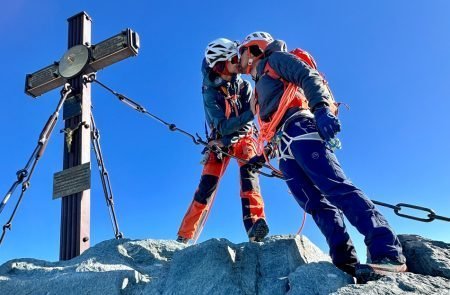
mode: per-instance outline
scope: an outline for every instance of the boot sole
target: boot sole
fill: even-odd
[[[269,232],[269,229],[265,221],[258,222],[253,226],[255,226],[254,233],[253,231],[253,236],[249,238],[251,242],[260,242],[266,237]]]
[[[390,265],[374,265],[368,264],[366,268],[361,269],[357,269],[355,275],[357,279],[358,283],[366,283],[370,281],[374,281],[386,276],[388,276],[397,273],[407,272],[407,268],[406,265],[400,265],[396,266]]]

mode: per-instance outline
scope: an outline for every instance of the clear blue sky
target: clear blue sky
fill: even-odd
[[[263,1],[250,3],[198,1],[99,1],[16,0],[1,3],[0,24],[0,66],[2,135],[0,141],[0,195],[1,199],[15,179],[15,172],[23,167],[34,148],[43,125],[56,106],[60,94],[55,90],[35,100],[23,93],[25,74],[33,72],[59,59],[67,49],[67,18],[83,10],[93,18],[93,44],[97,43],[129,26],[140,34],[142,47],[138,56],[111,66],[97,75],[100,80],[143,104],[151,111],[187,130],[202,132],[204,119],[202,102],[200,66],[204,48],[210,40],[220,37],[240,40],[254,30],[265,30],[277,38],[285,40],[290,48],[301,47],[314,54],[321,71],[325,72],[337,99],[350,105],[351,111],[341,111],[343,150],[336,152],[347,175],[373,199],[394,204],[404,202],[434,208],[439,215],[450,216],[450,154],[449,110],[450,52],[450,3],[444,0],[428,1],[283,1]],[[104,157],[111,176],[120,226],[127,239],[174,239],[181,220],[191,200],[201,174],[200,148],[184,137],[170,132],[160,124],[133,111],[99,88],[93,87],[93,99],[97,124],[101,132]],[[0,263],[13,258],[30,257],[55,261],[59,252],[60,200],[52,200],[52,174],[61,170],[63,137],[59,132],[63,125],[60,120],[44,156],[38,166],[30,187],[0,250]],[[232,163],[221,184],[214,207],[200,241],[222,236],[234,242],[247,241],[241,219],[237,164]],[[260,178],[271,234],[295,234],[301,222],[302,212],[282,181]],[[92,156],[91,244],[114,238],[95,163]],[[398,217],[389,209],[380,208],[397,233],[419,234],[429,238],[450,242],[450,222],[421,223]],[[324,239],[309,217],[304,234],[325,251],[327,247]],[[0,226],[6,222],[18,197],[19,189],[0,216]],[[360,257],[366,256],[362,237],[351,229]]]

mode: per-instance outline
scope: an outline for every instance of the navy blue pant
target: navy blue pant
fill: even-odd
[[[364,237],[372,261],[375,262],[387,257],[401,262],[405,261],[400,242],[388,224],[386,220],[362,191],[355,186],[345,175],[335,155],[318,136],[316,126],[313,118],[303,117],[297,117],[289,122],[284,128],[284,139],[290,138],[298,138],[289,144],[283,140],[280,144],[280,150],[289,150],[291,156],[280,159],[280,169],[283,173],[290,190],[301,207],[310,214],[322,232],[325,236],[330,249],[330,255],[334,264],[342,269],[346,270],[348,266],[358,263],[355,249],[344,224],[343,214],[348,220]]]

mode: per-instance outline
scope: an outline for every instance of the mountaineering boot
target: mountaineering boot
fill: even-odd
[[[357,276],[356,275],[356,268],[359,263],[347,263],[349,264],[344,264],[336,265],[336,267],[353,277]]]
[[[366,283],[369,281],[377,280],[384,276],[395,273],[407,272],[407,268],[406,264],[389,258],[384,258],[384,259],[367,264],[359,264],[356,266],[355,275],[357,279],[358,283]]]
[[[189,240],[188,238],[185,238],[181,236],[178,236],[176,240],[177,242],[185,244],[188,244]]]
[[[261,218],[256,221],[250,229],[248,233],[249,241],[252,242],[260,242],[266,237],[269,232],[269,228],[265,220],[266,219]]]

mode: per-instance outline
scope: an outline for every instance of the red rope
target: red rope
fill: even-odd
[[[298,231],[297,234],[297,235],[301,235],[301,233],[304,227],[306,220],[306,213],[304,210],[303,217],[303,218],[301,226]]]

